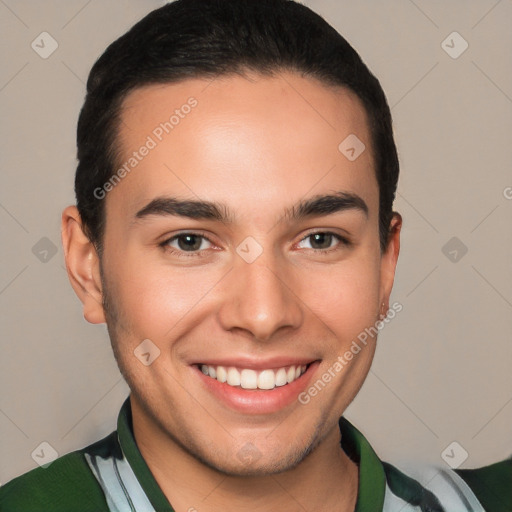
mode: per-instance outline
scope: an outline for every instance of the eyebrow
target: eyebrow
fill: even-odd
[[[233,224],[236,217],[226,204],[215,202],[199,200],[181,200],[175,197],[164,196],[155,198],[135,214],[135,220],[142,219],[153,215],[164,216],[175,216],[188,218],[196,220],[210,220],[217,221],[227,224]],[[341,191],[331,194],[314,196],[305,200],[301,200],[292,206],[285,209],[283,215],[284,219],[290,221],[296,221],[314,217],[330,215],[340,212],[352,210],[359,211],[367,217],[369,210],[365,201],[356,194]]]

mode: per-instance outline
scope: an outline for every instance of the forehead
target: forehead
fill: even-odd
[[[123,180],[110,192],[107,207],[114,202],[128,213],[154,197],[167,194],[215,200],[227,198],[234,208],[249,215],[275,208],[276,202],[290,202],[306,195],[337,190],[346,190],[365,197],[366,203],[376,204],[378,192],[366,112],[357,96],[347,89],[329,87],[314,79],[287,72],[271,77],[254,74],[250,76],[221,76],[213,80],[193,79],[171,84],[150,85],[132,91],[123,102],[118,138],[121,151],[119,165],[125,168]],[[354,141],[354,136],[367,147],[356,160],[352,161],[339,149],[344,140]]]

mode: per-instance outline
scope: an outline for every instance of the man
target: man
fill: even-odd
[[[89,323],[106,323],[117,363],[132,392],[119,413],[117,430],[104,439],[13,480],[0,489],[1,510],[229,511],[240,510],[380,511],[509,510],[510,460],[481,470],[418,472],[418,480],[381,461],[361,433],[342,416],[369,373],[379,328],[396,306],[389,303],[399,251],[401,218],[392,208],[398,177],[398,165],[389,109],[380,85],[347,42],[324,21],[299,3],[281,0],[178,0],[150,14],[108,48],[91,71],[78,127],[77,206],[67,207],[62,215],[63,243],[69,277]]]

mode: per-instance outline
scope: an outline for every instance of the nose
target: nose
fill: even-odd
[[[304,314],[301,300],[294,291],[293,280],[290,272],[286,272],[283,268],[284,263],[277,267],[274,258],[264,252],[256,261],[249,263],[240,258],[235,263],[233,270],[228,274],[228,278],[224,284],[224,294],[222,305],[219,311],[219,319],[223,328],[231,332],[244,331],[259,341],[268,341],[274,338],[276,333],[281,330],[298,328],[302,323]]]

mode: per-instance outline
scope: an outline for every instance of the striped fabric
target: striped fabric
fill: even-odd
[[[383,462],[387,480],[383,512],[463,512],[486,512],[469,487],[459,475],[451,469],[432,466],[409,466],[405,473],[388,463]]]
[[[388,463],[379,461],[384,469],[385,477],[385,486],[383,503],[382,512],[486,512],[464,480],[451,469],[435,467],[411,467],[403,471]],[[111,512],[157,512],[146,495],[122,449],[122,444],[118,434],[116,438],[117,447],[108,454],[84,453],[87,464],[104,492],[106,501]],[[367,443],[363,436],[352,425],[352,436],[359,436],[359,444]],[[341,423],[346,435],[349,422],[345,420]],[[366,456],[366,464],[371,460]]]
[[[85,458],[91,470],[98,481],[104,493],[110,512],[156,512],[142,488],[125,456],[120,459],[112,456],[105,458],[98,455],[91,455],[86,453]]]
[[[5,512],[110,512],[175,512],[153,475],[139,449],[134,436],[130,401],[128,396],[121,409],[118,418],[117,429],[104,438],[86,447],[59,457],[47,467],[38,467],[0,487],[0,511]],[[448,467],[397,466],[381,461],[362,433],[342,416],[339,421],[342,450],[358,465],[359,479],[355,512],[512,512],[512,457],[483,468],[461,470],[453,470]]]

